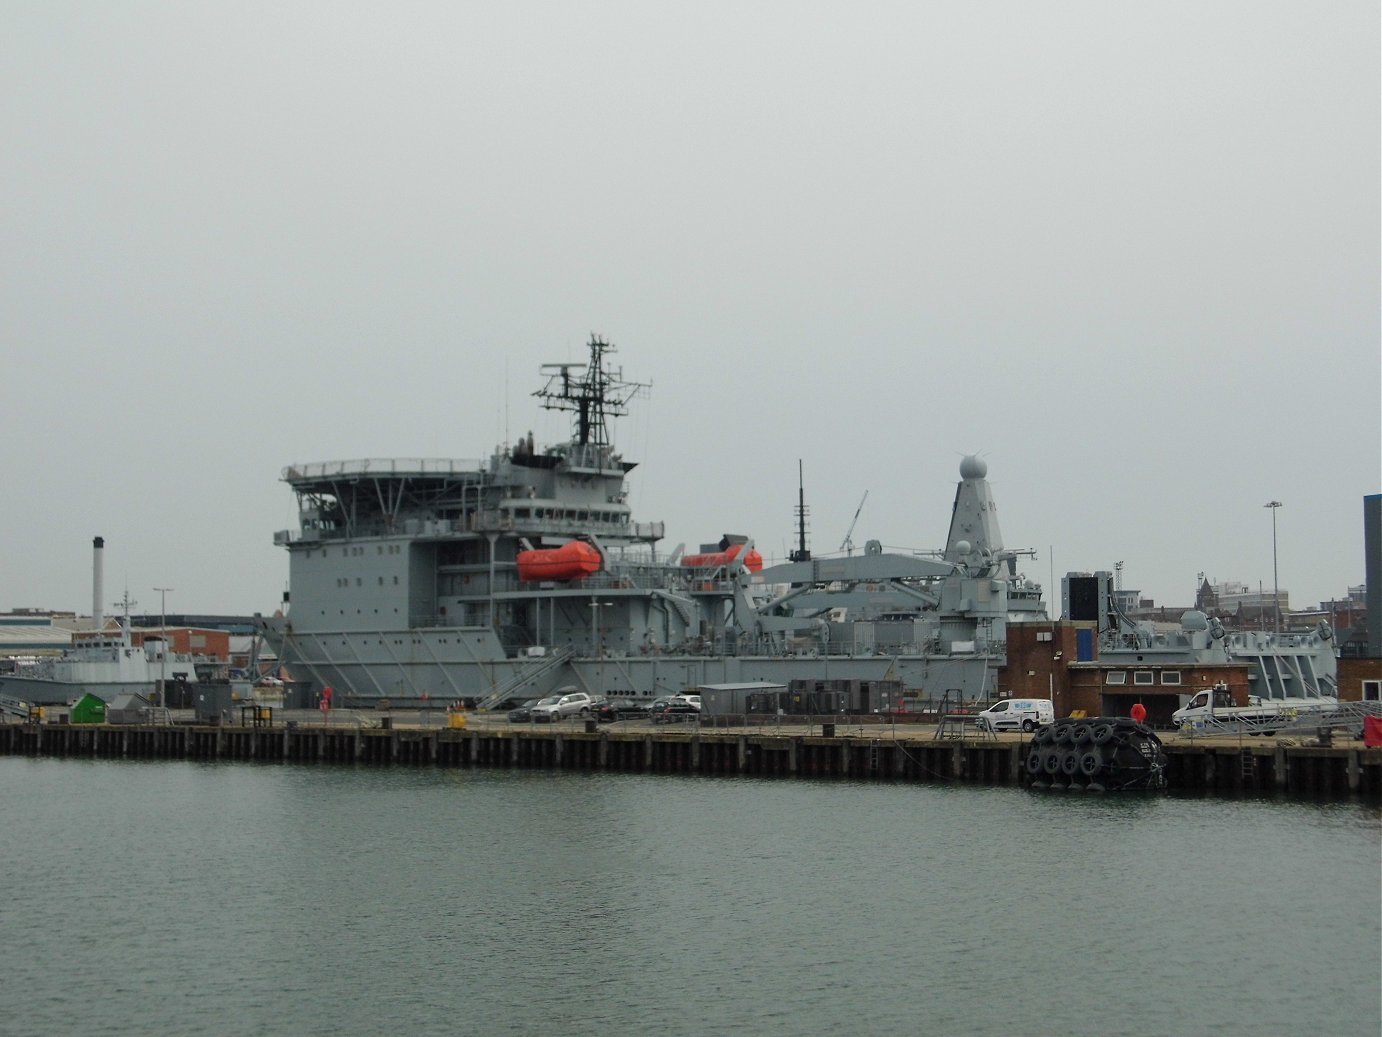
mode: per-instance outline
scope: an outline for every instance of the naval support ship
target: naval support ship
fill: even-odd
[[[544,407],[572,414],[571,440],[539,448],[531,435],[493,451],[487,460],[359,460],[290,465],[281,473],[299,503],[300,528],[274,535],[289,554],[289,588],[283,612],[260,623],[291,676],[310,691],[332,687],[336,704],[464,702],[489,707],[571,686],[598,695],[657,696],[714,683],[885,683],[918,698],[976,700],[993,694],[996,672],[1005,662],[1007,624],[1047,617],[1040,586],[1018,573],[1017,560],[1034,552],[1004,548],[983,459],[963,458],[946,546],[928,553],[890,553],[871,540],[861,554],[814,559],[803,545],[785,564],[765,567],[749,536],[729,534],[693,553],[661,550],[664,523],[635,521],[628,503],[628,476],[636,465],[617,452],[610,437],[613,420],[645,386],[610,368],[611,344],[592,335],[585,363],[544,365],[545,385],[534,393]]]

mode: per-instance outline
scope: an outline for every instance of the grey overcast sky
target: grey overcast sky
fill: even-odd
[[[1037,550],[1021,568],[1037,580],[1124,563],[1124,584],[1170,606],[1190,603],[1198,575],[1272,587],[1272,499],[1276,499],[1280,585],[1300,607],[1364,582],[1362,498],[1382,488],[1379,349],[1379,6],[1375,0],[1208,2],[524,2],[5,2],[0,2],[0,316],[6,468],[0,516],[0,607],[91,609],[91,537],[104,535],[107,605],[126,587],[146,612],[169,586],[168,611],[272,612],[287,583],[287,559],[273,531],[296,526],[295,500],[279,474],[290,463],[383,457],[476,458],[532,429],[540,444],[565,438],[569,424],[534,401],[540,363],[582,358],[591,331],[613,341],[626,376],[654,383],[616,427],[638,520],[666,522],[668,548],[745,532],[772,558],[790,548],[801,459],[815,552],[837,551],[866,492],[852,540],[920,550],[943,545],[961,456],[983,453],[1007,546]]]

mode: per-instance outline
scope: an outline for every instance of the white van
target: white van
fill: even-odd
[[[1004,699],[982,711],[976,716],[976,723],[981,729],[991,731],[1012,730],[1033,731],[1036,727],[1054,722],[1054,707],[1051,699]]]

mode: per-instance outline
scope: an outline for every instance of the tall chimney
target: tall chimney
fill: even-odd
[[[98,634],[103,630],[104,620],[102,603],[104,599],[103,578],[103,538],[98,536],[93,539],[93,599],[92,612],[94,629]]]

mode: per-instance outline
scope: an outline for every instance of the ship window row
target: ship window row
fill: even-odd
[[[336,579],[336,587],[341,588],[346,588],[351,586],[350,578],[346,577]],[[354,586],[358,587],[362,586],[362,578],[356,577],[354,582]],[[378,579],[378,586],[385,586],[385,578],[381,575]],[[396,575],[392,577],[392,585],[398,585],[400,578]]]
[[[1133,671],[1133,679],[1132,683],[1136,686],[1151,686],[1157,682],[1157,672],[1152,670]],[[1182,671],[1170,670],[1162,670],[1160,674],[1160,683],[1164,686],[1178,686],[1182,684]],[[1128,672],[1115,670],[1105,672],[1104,681],[1105,685],[1126,685],[1128,681]]]
[[[514,519],[546,519],[582,522],[592,521],[610,523],[627,524],[630,516],[627,512],[592,511],[581,509],[538,508],[519,507],[513,509]]]
[[[356,557],[363,556],[366,550],[363,546],[347,546],[341,548],[342,557]],[[376,545],[378,554],[401,554],[402,545],[392,544],[394,545]],[[314,552],[310,550],[304,552],[304,558],[313,558]],[[322,557],[329,557],[329,548],[322,548]]]

